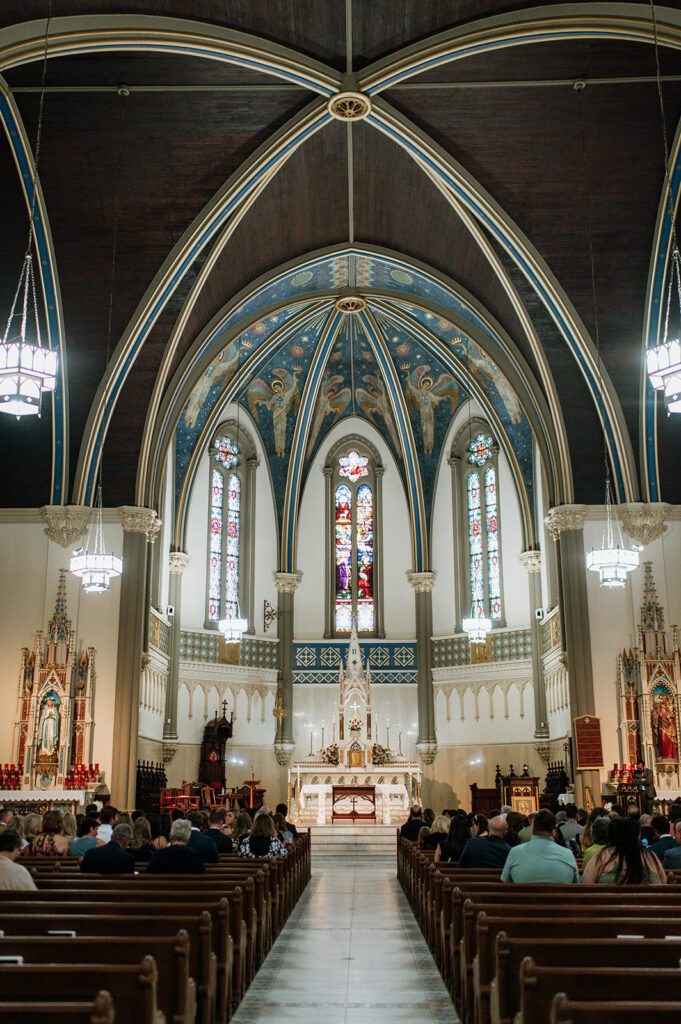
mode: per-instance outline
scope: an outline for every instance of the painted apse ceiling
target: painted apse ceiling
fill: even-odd
[[[506,440],[515,452],[528,496],[533,495],[532,430],[514,388],[493,360],[460,326],[462,320],[492,336],[491,328],[473,307],[435,277],[390,258],[352,252],[328,256],[289,271],[264,287],[225,317],[196,350],[195,361],[219,347],[222,335],[245,318],[275,302],[281,305],[234,336],[201,373],[184,404],[175,431],[176,499],[178,504],[192,463],[197,466],[197,448],[205,451],[229,403],[237,398],[259,435],[268,460],[280,530],[282,525],[290,463],[302,464],[301,492],[311,467],[331,428],[353,416],[375,426],[388,446],[406,490],[409,470],[415,472],[417,492],[422,496],[426,525],[430,526],[438,467],[455,413],[472,397],[452,368],[463,378],[470,374],[501,423]],[[353,292],[367,301],[363,314],[338,315],[335,294],[324,296],[324,290],[347,289],[354,279]],[[405,409],[416,451],[411,451],[396,417],[396,406]],[[436,301],[457,317],[457,324],[419,303]],[[309,382],[311,366],[321,358],[322,364],[316,385]],[[434,353],[439,343],[452,362],[448,365]],[[245,377],[234,393],[229,387],[241,371]],[[296,298],[301,292],[315,293],[303,302]],[[305,410],[301,409],[302,398],[312,388]]]

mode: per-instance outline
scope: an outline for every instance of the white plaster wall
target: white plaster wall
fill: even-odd
[[[461,701],[458,691],[453,691],[449,699],[449,718],[445,693],[436,685],[435,692],[435,716],[438,745],[442,747],[475,743],[486,745],[500,742],[511,743],[532,741],[534,732],[534,696],[532,684],[512,683],[508,691],[508,718],[502,686],[492,680],[480,689],[478,696],[478,713],[476,717],[474,690],[470,686],[464,692],[463,719],[461,713]],[[521,687],[523,694],[521,706]]]
[[[44,533],[44,522],[28,521],[0,524],[0,576],[5,584],[0,591],[0,694],[5,713],[0,720],[0,761],[11,763],[17,693],[22,647],[33,648],[35,631],[46,628],[54,608],[60,568],[68,568],[71,552],[48,540]],[[76,648],[92,646],[96,648],[96,684],[94,746],[93,760],[110,776],[112,750],[115,684],[120,588],[120,579],[114,580],[108,594],[85,595],[78,579],[67,573],[66,581],[68,614],[76,631]],[[120,554],[123,546],[122,529],[118,525],[106,524],[104,530],[106,548]],[[26,519],[35,519],[35,513],[30,512]]]
[[[456,593],[454,569],[454,520],[452,486],[452,472],[447,460],[451,449],[451,435],[440,461],[434,497],[431,530],[431,565],[437,575],[433,592],[432,604],[434,636],[453,635],[456,620]]]
[[[325,617],[325,482],[323,468],[329,449],[346,435],[355,434],[370,441],[379,451],[385,470],[382,482],[383,572],[384,616],[386,637],[393,639],[414,638],[414,597],[405,572],[412,570],[408,506],[404,488],[390,450],[377,430],[363,420],[349,417],[336,425],[327,436],[311,467],[302,497],[299,519],[297,568],[303,572],[303,579],[295,595],[295,635],[297,639],[323,638]]]

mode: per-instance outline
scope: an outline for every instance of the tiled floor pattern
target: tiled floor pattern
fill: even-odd
[[[395,858],[361,859],[344,858],[313,864],[313,878],[233,1018],[233,1024],[363,1024],[453,1024],[459,1019],[395,876]]]

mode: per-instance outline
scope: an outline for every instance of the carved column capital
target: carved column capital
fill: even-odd
[[[671,506],[667,503],[652,503],[632,502],[619,505],[617,510],[620,515],[623,528],[628,535],[638,544],[645,546],[663,535],[667,528],[665,522],[671,510]]]
[[[65,548],[69,547],[79,540],[87,530],[93,511],[90,507],[77,505],[59,506],[46,505],[40,508],[40,513],[46,524],[44,534],[52,541]]]
[[[184,571],[190,563],[191,560],[189,555],[181,551],[171,551],[169,555],[169,571],[171,574],[182,575]]]
[[[295,748],[295,742],[288,740],[277,740],[274,744],[274,751],[277,762],[280,766],[288,766],[290,762],[292,754]]]
[[[287,593],[294,594],[296,591],[303,577],[303,573],[299,571],[293,572],[274,572],[273,575],[276,589],[278,593]]]
[[[556,541],[562,532],[573,530],[583,530],[587,505],[575,504],[567,504],[551,508],[545,518],[544,523]]]
[[[406,576],[415,593],[427,593],[432,592],[437,574],[435,572],[425,571],[420,572],[412,571],[407,571]]]
[[[520,553],[519,560],[521,564],[529,574],[535,574],[541,572],[541,551],[537,550],[527,550]]]
[[[145,534],[149,542],[153,543],[162,525],[155,510],[144,507],[130,506],[120,506],[119,511],[120,519],[124,532],[139,533]]]
[[[434,762],[438,749],[436,741],[428,740],[416,742],[416,748],[419,755],[424,764],[429,765]]]

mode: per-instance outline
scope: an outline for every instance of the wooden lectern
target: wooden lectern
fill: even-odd
[[[239,794],[239,804],[242,808],[250,811],[257,810],[263,806],[266,789],[259,789],[260,780],[250,779],[252,780],[245,780]]]

